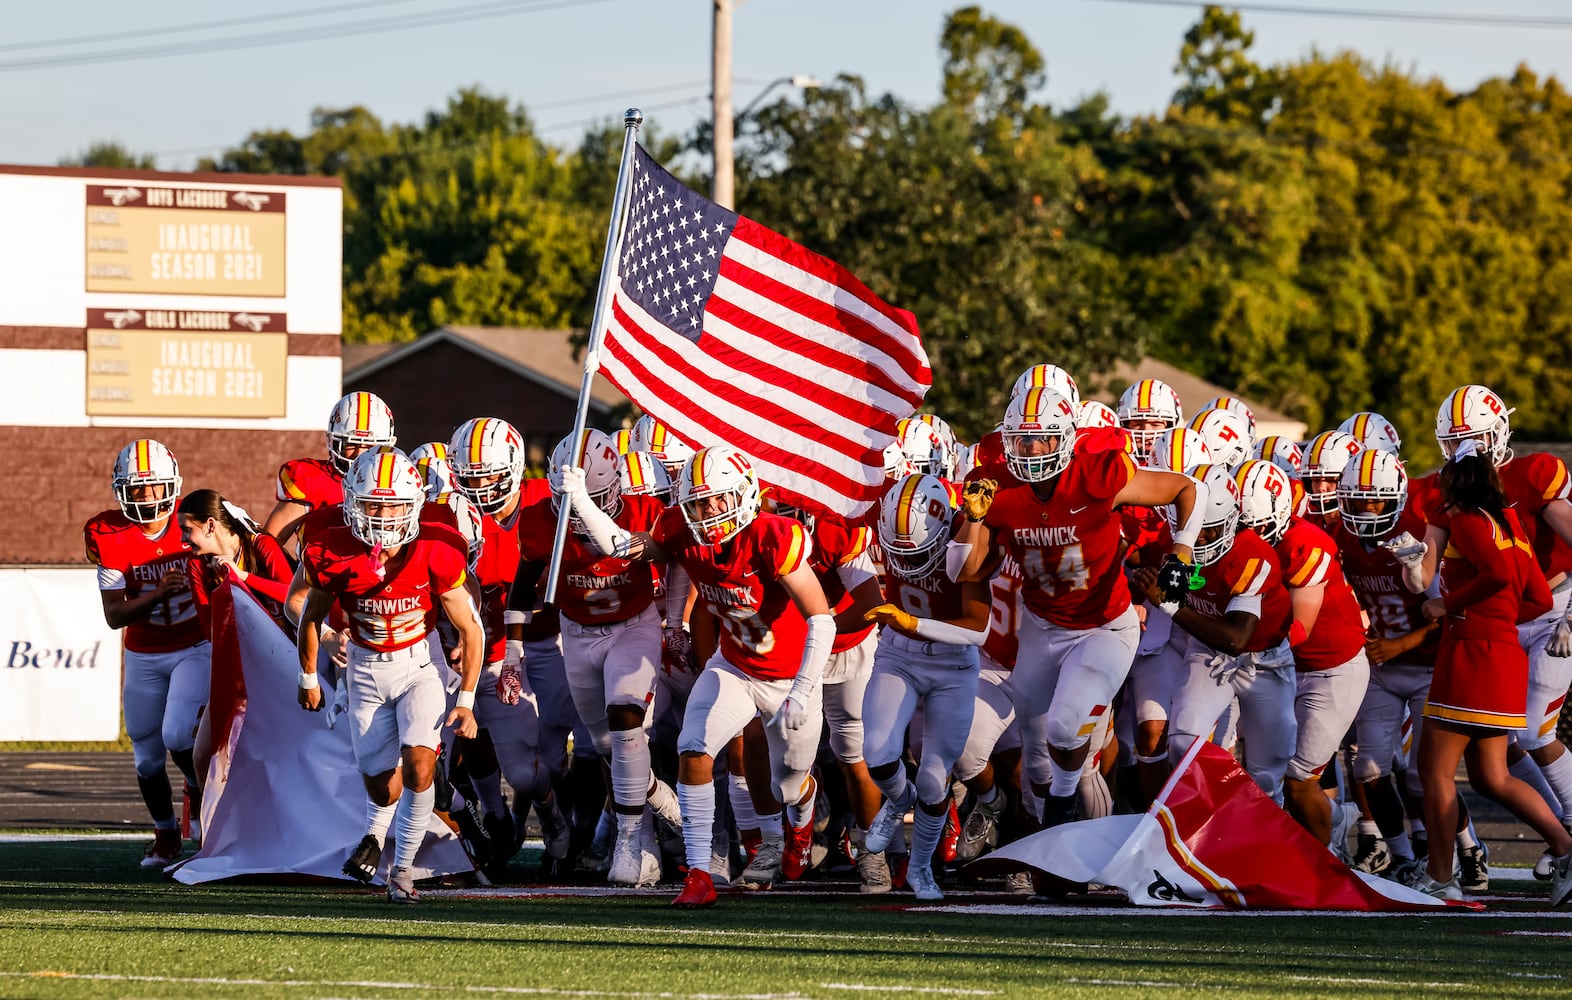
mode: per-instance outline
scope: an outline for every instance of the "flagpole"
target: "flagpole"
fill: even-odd
[[[575,422],[570,440],[578,441],[585,428],[593,383],[600,366],[599,353],[604,336],[612,291],[617,281],[618,262],[631,190],[631,167],[637,143],[637,134],[644,118],[639,108],[628,108],[624,116],[625,133],[594,311],[583,361],[583,374],[576,406]],[[570,517],[570,503],[561,502],[544,595],[544,603],[554,603]]]

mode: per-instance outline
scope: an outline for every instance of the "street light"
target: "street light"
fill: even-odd
[[[765,86],[736,116],[737,121],[745,118],[777,87],[784,84],[788,84],[799,89],[815,89],[822,86],[822,81],[810,75],[803,75],[799,74],[775,79]]]

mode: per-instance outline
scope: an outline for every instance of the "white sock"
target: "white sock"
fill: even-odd
[[[366,805],[366,835],[371,836],[380,843],[385,840],[391,825],[398,805],[397,801],[386,806],[379,806],[368,798]]]
[[[1357,826],[1357,831],[1360,836],[1379,836],[1379,826],[1372,820],[1359,819]]]
[[[1396,859],[1405,860],[1414,860],[1414,851],[1408,834],[1404,833],[1393,837],[1384,838],[1389,849]]]
[[[988,791],[981,793],[973,793],[976,797],[978,805],[985,806],[991,806],[997,799],[1000,793],[999,786],[995,783]]]
[[[931,865],[935,851],[945,823],[947,811],[932,816],[919,802],[913,813],[913,827],[909,865],[913,867]]]
[[[776,814],[760,817],[761,825],[760,830],[762,842],[780,846],[784,841],[784,830],[782,825],[781,814]]]
[[[643,818],[643,813],[636,813],[632,814],[617,812],[615,816],[618,839],[636,836]]]
[[[611,758],[610,765],[613,800],[620,806],[645,806],[650,780],[650,756],[647,736],[641,728],[637,729],[615,731],[611,733]]]
[[[713,824],[715,811],[715,794],[713,782],[692,785],[680,783],[676,786],[676,794],[681,810],[686,861],[690,870],[709,872],[711,860],[710,839],[709,835]]]
[[[172,815],[165,819],[154,821],[155,830],[167,832],[179,829],[179,819]]]
[[[806,795],[799,802],[785,806],[786,818],[794,829],[799,829],[812,820],[814,813],[815,798],[817,793],[817,785],[811,775],[806,783]]]
[[[399,801],[397,838],[395,867],[412,868],[419,849],[429,826],[434,807],[435,789],[431,786],[421,792],[415,792],[406,787],[402,793]]]
[[[1478,845],[1475,828],[1471,820],[1457,834],[1457,845],[1459,849],[1466,849],[1474,847]]]
[[[1080,769],[1069,770],[1064,768],[1050,757],[1051,778],[1049,794],[1056,797],[1068,796],[1075,793],[1080,782],[1081,774]]]
[[[738,831],[760,829],[760,819],[755,809],[744,774],[729,774],[728,798]]]
[[[916,798],[915,789],[908,780],[903,766],[898,766],[894,774],[886,778],[874,778],[875,782],[887,801],[903,811],[912,807]]]
[[[1556,802],[1551,804],[1552,811],[1556,813],[1559,819],[1566,820],[1566,805],[1572,802],[1572,752],[1563,751],[1556,759],[1548,764],[1539,764],[1539,768],[1547,784],[1556,798]]]
[[[1514,777],[1528,784],[1540,795],[1555,814],[1559,816],[1563,813],[1560,802],[1551,788],[1538,764],[1526,754],[1509,767],[1509,773]]]

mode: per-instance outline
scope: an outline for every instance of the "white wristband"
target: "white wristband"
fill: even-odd
[[[456,699],[456,707],[473,711],[477,693],[473,690],[460,690]]]
[[[299,690],[313,690],[319,688],[319,681],[317,672],[313,671],[302,671],[299,676],[298,683]]]

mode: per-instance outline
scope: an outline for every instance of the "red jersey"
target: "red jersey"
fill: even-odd
[[[1012,559],[1007,556],[1002,560],[998,572],[990,582],[990,595],[991,601],[988,633],[980,650],[1000,667],[1008,670],[1014,667],[1018,651],[1018,634],[1021,618],[1020,570]]]
[[[1442,596],[1448,614],[1443,624],[1445,640],[1467,638],[1517,643],[1516,625],[1542,615],[1552,606],[1549,590],[1533,556],[1532,549],[1517,513],[1507,509],[1506,516],[1515,534],[1510,538],[1494,520],[1480,512],[1454,513],[1450,520],[1448,541],[1440,567]]]
[[[840,576],[839,569],[870,550],[875,532],[866,525],[854,525],[837,516],[821,514],[816,516],[812,536],[813,544],[809,562],[819,580],[832,613],[838,614],[850,608],[853,600]],[[871,624],[852,633],[837,633],[832,648],[832,654],[844,652],[857,646],[869,635],[875,626]]]
[[[437,621],[440,596],[464,584],[467,577],[467,542],[457,531],[422,517],[419,535],[382,566],[370,556],[370,549],[343,524],[322,528],[313,524],[302,544],[302,565],[312,586],[333,595],[342,607],[352,639],[361,646],[387,653],[424,641]]]
[[[283,613],[283,607],[294,571],[276,540],[271,536],[260,532],[253,537],[253,547],[256,553],[256,565],[247,564],[243,551],[240,568],[248,575],[243,584],[258,600],[261,605],[286,632],[294,634]],[[210,596],[226,579],[208,557],[192,556],[187,561],[187,573],[193,601],[205,636],[211,633]]]
[[[1002,487],[983,522],[995,531],[996,543],[1014,558],[1022,573],[1022,592],[1026,608],[1053,625],[1078,631],[1104,625],[1125,612],[1131,603],[1127,582],[1118,565],[1122,554],[1121,519],[1115,515],[1114,499],[1136,474],[1134,461],[1122,451],[1096,451],[1078,455],[1053,482],[1053,495],[1046,501],[1040,500],[1030,485]]]
[[[1284,579],[1290,590],[1324,584],[1323,600],[1308,637],[1294,649],[1296,669],[1308,671],[1330,669],[1346,663],[1365,647],[1365,631],[1358,601],[1338,561],[1338,547],[1327,533],[1299,518],[1293,518],[1275,548]]]
[[[1422,629],[1427,623],[1421,611],[1426,595],[1411,593],[1403,583],[1403,568],[1388,548],[1370,544],[1355,536],[1343,525],[1336,537],[1345,576],[1371,620],[1371,634],[1381,638],[1397,638]],[[1407,532],[1417,539],[1423,539],[1426,527],[1424,520],[1414,508],[1406,507],[1391,536]],[[1431,636],[1424,644],[1404,655],[1403,661],[1429,665],[1434,665],[1436,647],[1435,636]]]
[[[1260,598],[1260,610],[1255,630],[1240,652],[1259,652],[1275,648],[1286,638],[1291,621],[1289,597],[1275,551],[1254,532],[1248,529],[1239,529],[1227,554],[1202,570],[1205,583],[1202,589],[1190,592],[1188,606],[1199,614],[1219,621],[1225,618],[1231,601],[1237,598]]]
[[[722,630],[720,650],[726,660],[749,675],[769,680],[794,678],[799,669],[808,625],[779,578],[809,563],[813,545],[802,524],[779,515],[762,513],[722,545],[703,545],[695,540],[679,508],[666,509],[651,535],[657,544],[685,568],[707,610],[715,617]]]
[[[184,572],[191,552],[182,540],[176,517],[171,515],[163,531],[153,538],[144,533],[141,525],[129,520],[118,509],[99,514],[83,527],[87,558],[99,568],[100,590],[123,590],[131,599],[146,591],[156,590],[163,575],[172,568]],[[190,587],[160,600],[145,618],[127,625],[122,632],[125,649],[141,653],[163,653],[187,648],[207,639],[207,633],[197,615]]]
[[[1554,503],[1567,501],[1572,487],[1565,464],[1562,460],[1546,453],[1535,453],[1516,457],[1498,469],[1508,501],[1517,512],[1532,547],[1536,561],[1547,580],[1572,570],[1572,550],[1543,518],[1544,510]]]
[[[632,619],[650,606],[654,598],[654,582],[650,564],[600,554],[590,541],[570,531],[564,544],[555,602],[562,615],[581,625],[603,625]],[[549,562],[558,519],[550,498],[524,509],[519,516],[518,536],[520,556],[527,560]],[[625,496],[614,520],[618,526],[632,533],[650,532],[666,508],[654,496]]]
[[[1120,519],[1121,535],[1128,551],[1135,551],[1170,538],[1170,527],[1164,509],[1127,505],[1119,508],[1118,513]]]
[[[318,459],[296,459],[285,463],[279,468],[276,495],[277,500],[302,504],[313,510],[341,505],[343,501],[343,477],[330,462]]]
[[[517,509],[511,523],[505,526],[494,515],[479,514],[483,540],[481,555],[474,572],[481,594],[480,616],[486,635],[485,663],[499,662],[505,658],[506,644],[504,613],[508,605],[508,597],[520,563],[520,544],[515,526],[521,519]]]

